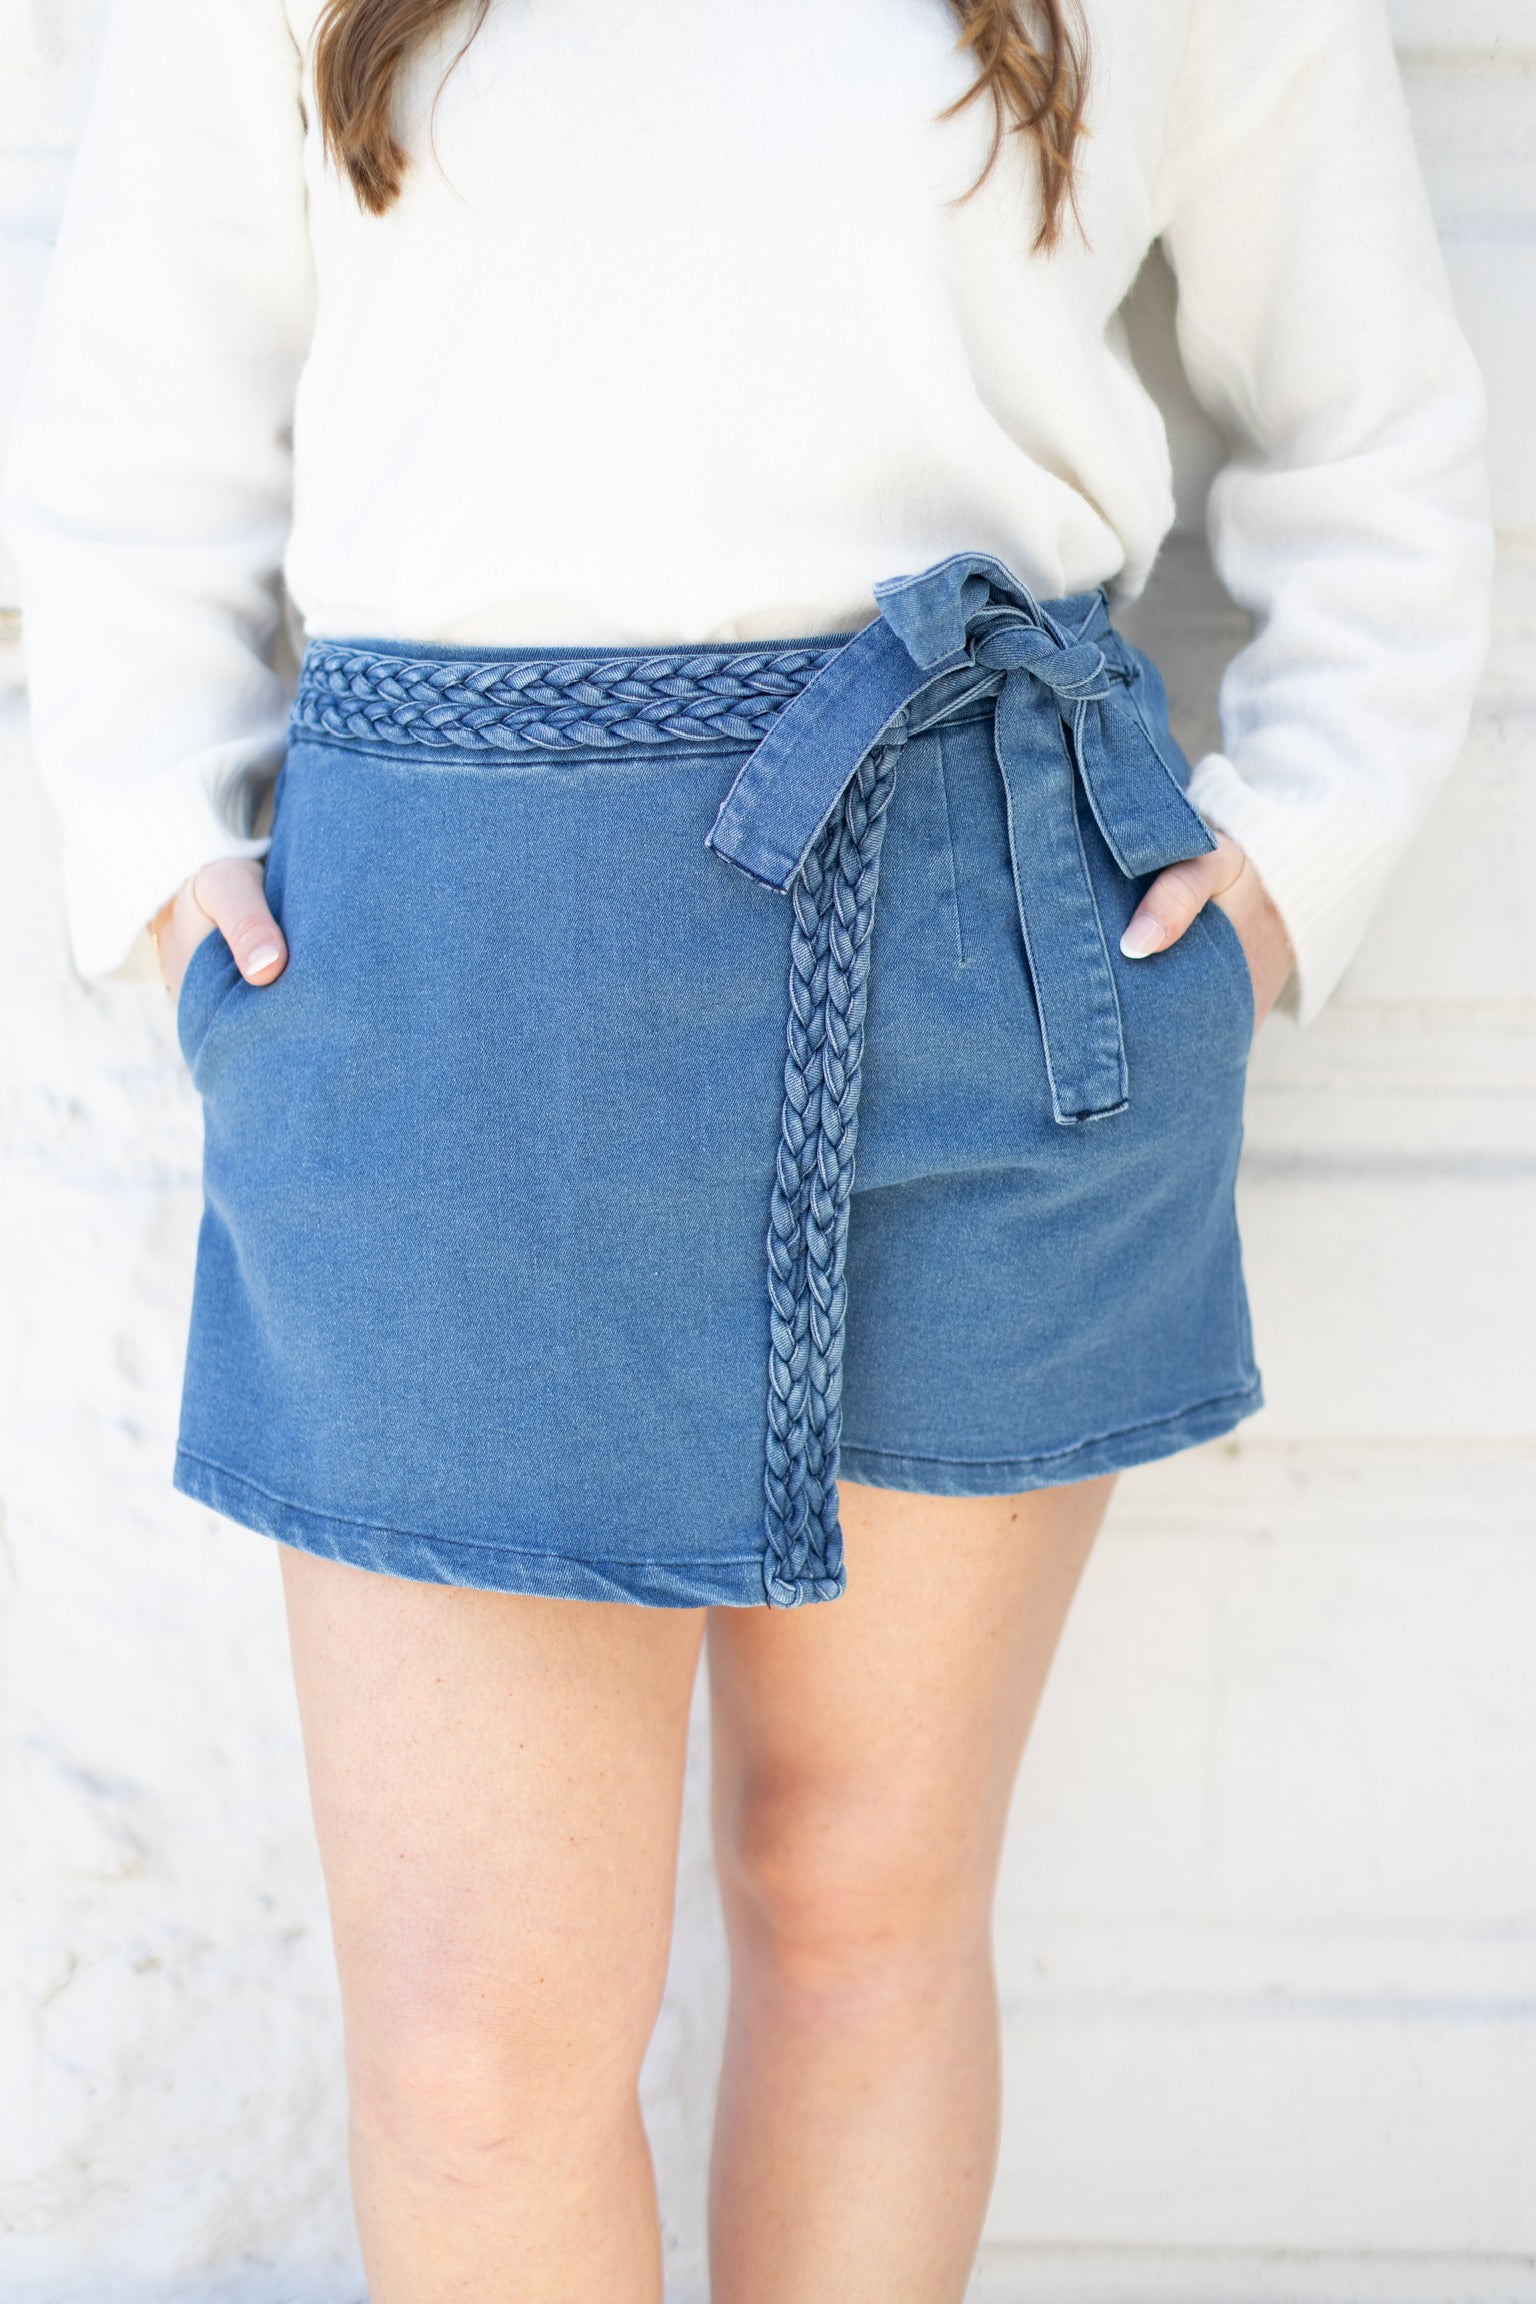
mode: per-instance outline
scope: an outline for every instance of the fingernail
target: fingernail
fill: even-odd
[[[1166,939],[1164,926],[1152,915],[1136,915],[1126,928],[1120,941],[1120,950],[1124,956],[1135,959],[1148,956],[1162,947]]]
[[[248,976],[254,976],[272,965],[283,957],[281,947],[275,944],[268,943],[260,946],[248,955],[245,967]]]

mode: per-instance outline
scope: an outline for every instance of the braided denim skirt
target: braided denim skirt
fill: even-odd
[[[248,987],[216,931],[195,952],[180,996],[179,1034],[205,1104],[205,1196],[176,1478],[184,1492],[289,1544],[384,1573],[469,1586],[660,1605],[794,1605],[844,1588],[836,1477],[944,1495],[1009,1493],[1127,1468],[1223,1432],[1259,1406],[1233,1202],[1253,998],[1240,943],[1216,906],[1163,955],[1127,963],[1117,941],[1150,872],[1207,847],[1154,668],[1112,628],[1102,593],[1039,604],[997,563],[970,556],[878,590],[881,616],[855,638],[721,649],[491,652],[317,641],[306,656],[276,808],[267,887],[292,955],[274,986]]]

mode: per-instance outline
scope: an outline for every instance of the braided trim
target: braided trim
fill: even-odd
[[[318,641],[308,647],[291,721],[295,734],[405,748],[486,752],[604,750],[636,745],[757,745],[780,714],[839,651],[835,647],[484,662],[394,656]]]
[[[871,939],[885,825],[902,737],[898,735],[864,760],[794,885],[784,1097],[767,1241],[770,1338],[765,1495],[764,1584],[769,1605],[783,1607],[840,1596],[846,1584],[836,1490],[846,1309],[846,1244],[854,1165]]]

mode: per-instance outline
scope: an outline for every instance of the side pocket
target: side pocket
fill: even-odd
[[[1213,898],[1200,911],[1194,924],[1217,950],[1234,991],[1244,1040],[1251,1044],[1254,1033],[1254,990],[1247,957],[1235,927],[1225,910]]]
[[[197,1074],[197,1062],[217,1012],[241,978],[229,946],[219,928],[213,927],[194,949],[188,961],[179,992],[176,1011],[177,1033],[182,1052],[195,1081]]]

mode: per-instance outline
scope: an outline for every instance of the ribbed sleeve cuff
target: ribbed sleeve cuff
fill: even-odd
[[[1367,833],[1334,799],[1279,798],[1250,784],[1228,757],[1214,753],[1201,758],[1190,780],[1189,799],[1210,825],[1231,835],[1245,850],[1280,913],[1296,955],[1295,974],[1280,1002],[1303,1023],[1311,1021],[1324,1005],[1360,942],[1403,844],[1385,836],[1378,820]]]
[[[236,833],[218,807],[195,786],[190,792],[183,786],[178,792],[134,790],[131,806],[92,809],[88,821],[64,821],[64,883],[71,942],[77,967],[87,978],[110,974],[125,962],[146,924],[191,874],[217,859],[263,857],[270,840]]]

